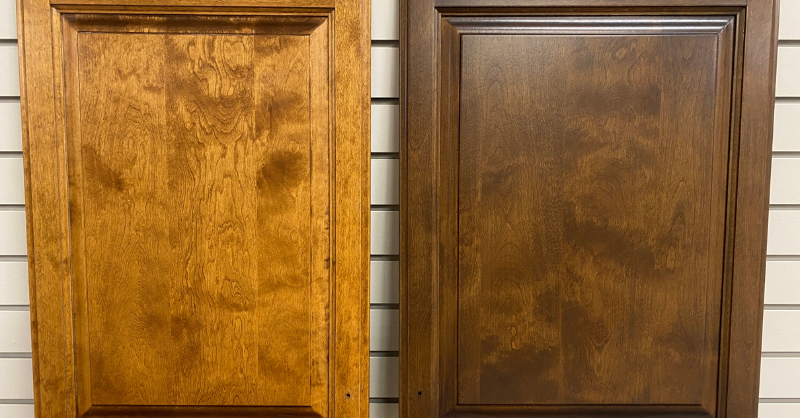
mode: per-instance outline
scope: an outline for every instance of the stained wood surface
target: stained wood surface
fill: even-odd
[[[768,181],[776,43],[773,1],[747,0],[747,28],[741,27],[745,13],[712,11],[713,1],[661,1],[648,19],[614,1],[535,1],[523,6],[519,1],[410,0],[405,8],[403,111],[401,146],[401,244],[401,416],[597,416],[754,417],[756,413],[765,254]],[[738,48],[746,38],[763,48],[758,52]],[[655,2],[643,0],[625,6],[653,6]],[[671,8],[692,4],[692,10]]]
[[[703,121],[714,120],[719,104],[714,98],[730,95],[717,89],[731,80],[716,78],[717,39],[710,36],[631,37],[584,38],[544,36],[466,36],[462,37],[458,231],[459,403],[468,404],[699,404],[705,382],[716,380],[716,336],[718,332],[720,282],[725,180],[714,160],[724,160],[728,141]]]
[[[310,405],[311,348],[312,313],[325,329],[329,268],[314,271],[325,284],[322,289],[312,287],[312,261],[331,257],[324,245],[311,256],[311,239],[327,235],[319,224],[312,229],[311,165],[316,165],[315,217],[327,223],[327,115],[322,113],[322,131],[312,137],[309,107],[320,107],[309,98],[310,44],[308,37],[115,34],[78,34],[76,111],[81,113],[70,148],[71,164],[73,238],[78,248],[76,279],[86,290],[87,311],[103,320],[87,317],[85,341],[91,375],[93,401],[99,404],[206,405]],[[315,380],[324,378],[324,368],[315,372]],[[127,51],[123,60],[114,51]],[[97,112],[79,112],[89,107]]]
[[[174,5],[216,6],[207,2],[147,2],[147,9],[109,8],[86,5],[51,15],[45,1],[22,2],[23,81],[39,80],[23,89],[24,144],[31,261],[34,384],[38,416],[91,415],[153,416],[176,415],[366,417],[368,413],[369,87],[368,10],[361,0],[329,2],[330,10],[308,9],[319,2],[293,3],[291,9],[242,8],[247,2],[175,12]],[[54,56],[24,55],[48,43]],[[51,74],[52,60],[63,63],[64,74]],[[70,256],[52,265],[50,257],[64,250]],[[61,139],[41,142],[49,129]],[[53,23],[56,36],[41,29]],[[259,6],[289,6],[277,1]]]

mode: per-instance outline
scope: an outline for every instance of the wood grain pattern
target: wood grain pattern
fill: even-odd
[[[462,37],[459,160],[458,230],[459,404],[571,404],[575,403],[628,404],[699,404],[704,382],[716,380],[716,355],[704,353],[717,345],[719,306],[721,264],[725,180],[713,162],[725,160],[728,138],[716,136],[712,124],[701,130],[704,120],[714,120],[716,106],[727,106],[726,95],[715,87],[730,84],[730,79],[716,80],[716,36],[622,37],[582,38],[502,35]],[[725,46],[731,49],[730,31]]]
[[[618,1],[534,1],[410,0],[405,10],[405,30],[401,43],[405,56],[401,133],[401,269],[401,417],[548,416],[618,416],[731,417],[755,417],[758,361],[760,330],[756,325],[762,304],[765,226],[768,161],[771,112],[742,107],[743,100],[771,101],[774,53],[743,55],[741,47],[749,35],[774,52],[774,2],[746,1],[747,8],[716,9],[720,2],[694,1]],[[745,70],[750,59],[768,67],[759,75]],[[753,199],[742,196],[742,177]],[[761,84],[761,93],[747,88]],[[739,224],[751,232],[740,234]]]
[[[74,415],[169,416],[335,416],[367,418],[369,191],[368,68],[368,15],[361,0],[336,1],[337,23],[333,25],[332,10],[243,8],[239,1],[220,8],[197,1],[198,9],[177,9],[188,2],[155,2],[142,9],[81,5],[80,12],[45,14],[59,36],[52,38],[27,25],[43,15],[38,0],[23,1],[22,32],[51,45],[65,72],[50,75],[50,111],[56,120],[57,147],[40,139],[41,129],[26,112],[45,112],[45,104],[28,105],[29,95],[23,90],[23,116],[27,133],[25,144],[28,218],[47,231],[29,233],[32,265],[48,254],[70,254],[41,272],[31,265],[32,298],[50,306],[64,302],[63,311],[32,302],[32,315],[38,416]],[[24,74],[48,79],[46,57],[24,55],[28,42],[23,36]],[[75,358],[75,367],[50,361],[49,357]],[[59,182],[50,184],[38,177],[50,169]],[[333,33],[350,40],[346,47],[334,42]],[[31,204],[32,193],[50,204]],[[339,189],[332,179],[358,187]],[[43,86],[22,86],[36,92]]]

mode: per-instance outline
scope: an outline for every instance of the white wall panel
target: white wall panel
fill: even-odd
[[[24,204],[24,180],[23,161],[21,156],[0,156],[0,205],[14,204],[15,205]]]
[[[766,309],[764,312],[762,342],[762,352],[800,352],[800,310],[782,310]]]
[[[16,26],[16,0],[0,0],[0,39],[17,39]]]
[[[796,418],[800,417],[800,403],[761,403],[759,406],[759,418]]]
[[[372,403],[369,407],[369,418],[398,418],[399,412],[398,403]]]
[[[771,399],[780,398],[800,398],[800,358],[762,358],[761,373],[760,398],[767,398]]]
[[[370,328],[370,351],[399,351],[399,309],[371,309]]]
[[[773,151],[800,151],[800,103],[792,102],[778,102],[775,107],[774,120]]]
[[[785,305],[796,304],[800,305],[800,261],[790,260],[769,260],[766,265],[765,304],[770,304]]]
[[[4,405],[0,405],[0,417],[5,418],[34,418],[34,406],[31,404],[6,404]]]
[[[5,261],[0,261],[0,305],[29,305],[28,268],[27,262]],[[3,334],[0,334],[1,339]]]
[[[371,0],[371,5],[372,9],[371,14],[371,38],[374,40],[399,40],[400,26],[399,10],[400,0]]]
[[[371,107],[371,144],[373,153],[392,153],[399,152],[399,123],[400,117],[398,104],[377,103],[373,103]],[[797,112],[800,114],[800,105]]]
[[[19,77],[17,44],[11,43],[0,44],[0,97],[14,97],[19,96]]]
[[[777,76],[776,85],[776,97],[800,97],[800,46],[792,46],[783,45],[778,48]]]
[[[399,398],[399,359],[396,357],[370,357],[370,379],[369,388],[370,398]]]
[[[0,404],[5,399],[19,400],[24,399],[33,399],[32,363],[30,358],[0,358]]]
[[[400,80],[399,73],[400,69],[399,56],[399,47],[393,46],[377,45],[379,46],[372,46],[371,67],[371,86],[373,98],[399,98],[399,86]]]
[[[12,151],[21,152],[22,148],[20,102],[16,100],[5,102],[0,102],[0,152],[7,152]]]
[[[387,304],[390,303],[399,303],[399,261],[371,261],[370,266],[371,290],[371,302]]]
[[[24,210],[0,210],[0,255],[27,255],[27,250],[25,220],[25,214]]]
[[[792,210],[774,209],[770,211],[769,220],[768,234],[767,253],[771,255],[800,255],[800,210]]]
[[[395,255],[399,254],[399,213],[396,211],[372,211],[371,216],[371,254],[376,255]]]
[[[0,311],[0,353],[31,353],[31,339],[30,316],[29,311]]]
[[[371,203],[374,205],[399,205],[399,183],[400,179],[399,170],[399,159],[371,159]],[[800,190],[797,194],[800,196]],[[800,164],[797,168],[800,169]]]
[[[779,38],[782,40],[800,40],[800,0],[782,0],[780,3]],[[796,416],[800,417],[800,413]]]

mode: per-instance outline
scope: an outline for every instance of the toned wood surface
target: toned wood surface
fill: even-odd
[[[459,404],[667,403],[700,403],[704,382],[714,385],[719,312],[720,281],[725,178],[714,163],[726,159],[727,131],[721,137],[706,120],[714,120],[716,106],[728,107],[727,94],[716,86],[731,86],[730,76],[716,80],[717,36],[626,36],[594,38],[478,35],[462,37],[459,161],[447,162],[458,166],[458,384]],[[732,38],[729,30],[724,45],[730,52]]]
[[[82,5],[80,13],[50,13],[39,0],[21,3],[22,78],[42,78],[36,86],[23,83],[23,107],[34,361],[37,416],[276,416],[366,417],[368,413],[369,110],[367,3],[347,0],[336,2],[336,25],[330,12],[307,9],[234,9],[248,4],[229,4],[231,8],[175,9],[185,3],[161,2],[140,10]],[[54,132],[27,116],[38,112],[57,121]],[[39,93],[50,102],[28,102]],[[49,73],[55,61],[64,73]],[[41,17],[47,28],[30,26]]]
[[[720,2],[639,2],[640,9],[622,8],[614,1],[588,2],[603,9],[547,9],[566,2],[535,2],[536,9],[481,8],[476,6],[522,6],[514,2],[447,1],[434,5],[460,7],[435,11],[433,0],[411,0],[407,6],[403,47],[406,58],[401,145],[401,209],[401,365],[401,417],[481,416],[596,416],[755,417],[758,381],[759,321],[763,297],[769,153],[772,116],[769,103],[748,111],[741,103],[747,95],[768,103],[774,90],[774,53],[749,58],[742,53],[750,33],[770,49],[773,34],[772,1],[749,1],[744,8],[719,9]],[[744,71],[750,58],[769,68],[758,75]],[[740,194],[743,176],[747,179],[752,200]],[[760,93],[747,89],[748,83],[767,83]],[[739,224],[754,228],[749,235],[739,235]],[[752,126],[747,135],[737,127]],[[669,8],[691,4],[693,9]]]

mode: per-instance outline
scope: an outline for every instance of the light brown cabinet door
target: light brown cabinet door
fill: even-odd
[[[402,263],[401,416],[406,418],[503,416],[510,417],[756,417],[775,51],[772,1],[622,1],[410,0],[406,10],[406,134],[402,157],[405,170]]]
[[[28,220],[36,411],[40,418],[100,416],[211,416],[256,417],[285,416],[366,418],[368,402],[368,275],[369,157],[367,68],[369,47],[367,3],[359,0],[251,1],[218,2],[201,0],[105,2],[93,1],[53,5],[44,0],[26,0],[21,3],[20,24]]]

